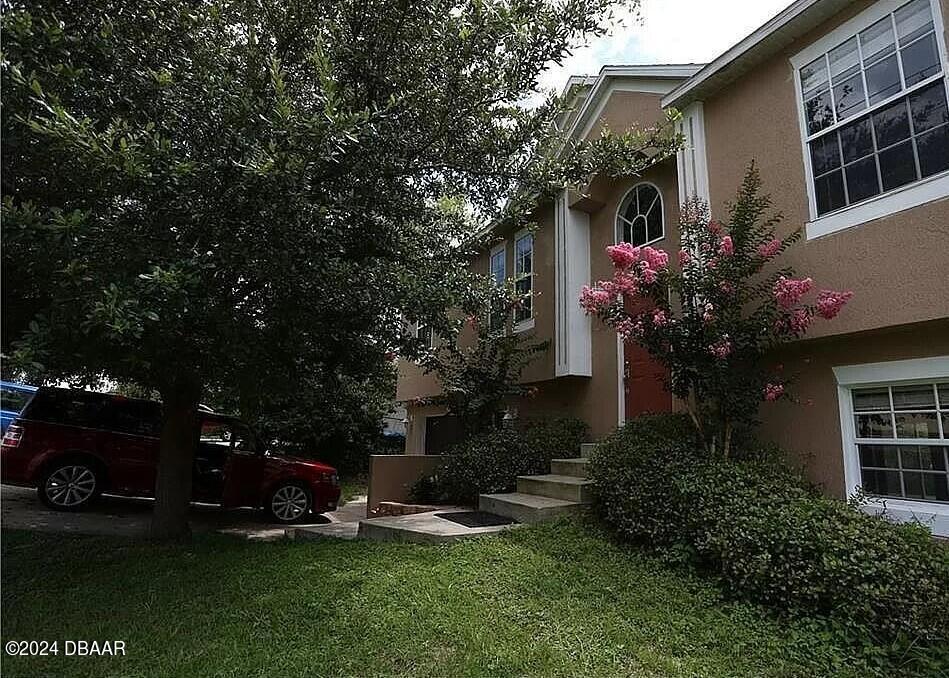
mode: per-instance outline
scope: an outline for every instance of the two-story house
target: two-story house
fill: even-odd
[[[681,110],[682,151],[639,176],[617,179],[595,176],[583,196],[565,193],[552,203],[539,205],[534,233],[498,232],[494,245],[471,264],[499,280],[511,277],[530,299],[514,329],[552,340],[549,352],[527,369],[523,378],[537,387],[537,396],[517,405],[518,416],[564,415],[584,418],[597,440],[637,413],[678,409],[675,401],[657,385],[658,367],[636,345],[623,345],[614,332],[584,315],[577,302],[581,286],[612,275],[604,247],[620,240],[678,251],[678,207],[689,196],[703,197],[720,217],[753,159],[787,230],[803,227],[805,236],[783,259],[824,287],[854,290],[854,298],[836,321],[815,326],[806,339],[788,346],[777,359],[792,376],[799,403],[781,402],[761,407],[762,433],[794,453],[828,494],[844,498],[859,487],[885,500],[887,513],[899,518],[921,518],[938,534],[949,534],[949,60],[945,16],[949,14],[949,0],[799,0],[708,65],[607,66],[595,77],[575,77],[567,87],[577,106],[566,124],[575,138],[592,138],[607,124],[612,131],[655,122],[668,106]],[[406,454],[439,452],[447,427],[435,408],[411,405],[413,399],[438,392],[436,379],[402,363],[397,397],[408,404]]]

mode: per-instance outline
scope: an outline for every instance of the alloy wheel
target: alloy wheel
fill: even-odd
[[[77,464],[64,466],[57,469],[46,479],[45,492],[51,503],[57,506],[71,508],[79,505],[89,500],[95,492],[96,486],[96,480],[95,475],[89,467]]]
[[[282,521],[289,522],[296,520],[300,517],[307,511],[309,502],[308,497],[304,489],[295,485],[286,485],[281,487],[275,492],[271,501],[271,509],[274,515]]]

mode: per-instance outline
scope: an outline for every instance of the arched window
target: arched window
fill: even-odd
[[[640,246],[661,239],[664,235],[664,227],[663,208],[661,196],[657,187],[648,183],[642,183],[634,186],[626,195],[620,205],[616,220],[616,236],[618,241],[627,242]]]

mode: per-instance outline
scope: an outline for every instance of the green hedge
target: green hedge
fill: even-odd
[[[869,628],[877,638],[918,639],[928,643],[949,642],[949,547],[933,539],[925,526],[899,525],[864,513],[841,501],[823,497],[773,456],[757,451],[735,461],[709,457],[698,444],[688,419],[676,416],[651,416],[633,420],[599,446],[591,459],[590,477],[595,482],[598,512],[625,538],[689,556],[695,562],[719,575],[724,586],[736,595],[795,612],[828,614],[845,625]]]
[[[418,501],[433,501],[463,504],[475,504],[479,494],[514,491],[517,476],[548,473],[551,459],[578,456],[580,444],[586,439],[588,428],[584,422],[574,419],[552,418],[548,419],[530,419],[506,425],[500,429],[486,431],[450,448],[433,476],[422,478],[413,488],[412,497]]]

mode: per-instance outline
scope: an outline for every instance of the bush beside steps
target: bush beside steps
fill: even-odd
[[[595,509],[622,538],[662,549],[717,574],[725,588],[734,595],[798,614],[819,613],[833,618],[836,624],[861,633],[869,630],[875,639],[904,645],[949,643],[949,545],[933,539],[925,526],[895,524],[834,499],[821,496],[771,451],[750,449],[733,460],[713,458],[702,449],[687,418],[674,415],[654,415],[632,420],[598,446],[590,460],[589,473],[596,490]]]

